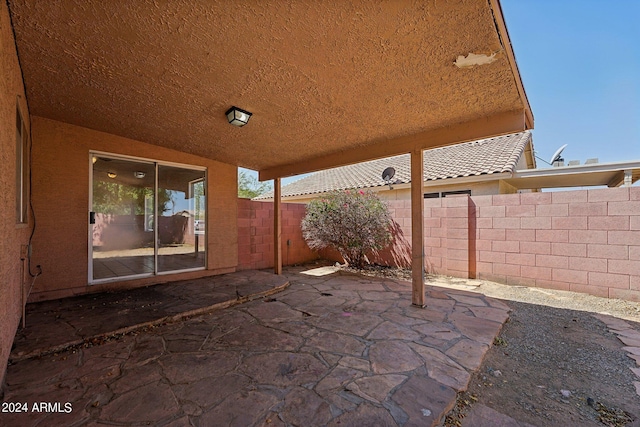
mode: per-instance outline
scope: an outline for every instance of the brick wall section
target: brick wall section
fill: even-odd
[[[425,199],[424,231],[426,268],[429,272],[467,278],[485,279],[507,284],[576,291],[603,297],[640,301],[640,187],[483,196],[455,196],[439,199]],[[272,232],[273,222],[272,203],[239,200],[239,269],[273,267]],[[379,264],[410,266],[411,256],[411,221],[410,200],[387,201],[394,221],[395,246],[370,259]],[[283,263],[290,264],[307,261],[317,257],[304,243],[299,224],[304,215],[304,205],[283,204]],[[342,262],[337,254],[323,251],[322,256]],[[287,258],[286,240],[291,241]]]
[[[640,301],[640,187],[541,193],[471,197],[469,202],[476,205],[477,213],[476,219],[477,277],[506,283],[583,292],[603,297],[618,298]]]
[[[425,254],[427,271],[459,277],[475,277],[508,284],[576,291],[606,297],[640,301],[640,187],[484,196],[460,196],[425,200]],[[410,211],[394,209],[395,221],[404,224],[403,230],[410,236]]]
[[[273,237],[273,202],[266,202],[252,201],[248,199],[238,199],[238,270],[270,268],[274,266]],[[310,250],[303,239],[300,224],[305,214],[306,206],[302,204],[288,203],[282,203],[281,222],[282,253],[283,265],[292,265],[319,258],[316,252]]]

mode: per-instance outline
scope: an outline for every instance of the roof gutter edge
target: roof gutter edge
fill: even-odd
[[[497,33],[510,65],[517,88],[524,105],[525,123],[525,129],[534,129],[534,117],[522,80],[509,36],[501,6],[499,0],[488,0],[489,6],[493,15]]]

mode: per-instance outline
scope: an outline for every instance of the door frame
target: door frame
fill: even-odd
[[[120,154],[95,150],[90,150],[88,158],[89,164],[89,176],[87,225],[88,253],[88,285],[95,285],[105,283],[130,280],[178,273],[195,271],[206,270],[208,265],[208,246],[207,242],[209,238],[208,233],[209,214],[208,203],[208,171],[206,167],[147,158]],[[102,279],[93,279],[93,225],[89,219],[90,214],[93,208],[93,158],[97,156],[120,160],[144,163],[154,165],[155,173],[154,204],[154,273],[146,273]],[[158,252],[159,248],[158,227],[158,199],[157,195],[158,191],[158,174],[159,166],[165,166],[181,168],[204,172],[205,214],[204,241],[204,266],[178,270],[162,271],[158,271]]]

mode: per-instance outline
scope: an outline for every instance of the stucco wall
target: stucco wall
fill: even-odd
[[[178,278],[189,278],[225,272],[234,271],[237,265],[237,167],[133,140],[39,117],[33,116],[33,196],[37,225],[33,245],[34,263],[42,266],[43,275],[37,280],[29,301],[57,298],[75,294],[151,284]],[[88,222],[89,200],[89,154],[91,150],[150,159],[207,167],[209,175],[207,193],[208,261],[208,271],[168,275],[122,282],[88,286]]]
[[[429,185],[424,187],[424,193],[429,193],[455,191],[471,190],[472,195],[484,195],[499,194],[500,189],[498,180],[492,180],[494,181],[489,181],[473,183],[465,183],[450,185]],[[384,200],[411,200],[411,192],[410,188],[402,188],[393,190],[381,191],[377,194]]]
[[[28,108],[25,101],[22,78],[14,43],[6,2],[0,2],[0,165],[0,222],[0,389],[3,383],[6,365],[13,340],[21,315],[21,285],[25,279],[21,275],[22,266],[21,255],[21,246],[27,245],[30,229],[28,225],[16,224],[16,117],[17,105],[20,109],[28,129],[29,119]]]

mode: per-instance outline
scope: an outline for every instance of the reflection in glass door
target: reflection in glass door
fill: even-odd
[[[204,171],[172,166],[158,165],[158,172],[158,272],[164,272],[188,269],[201,268],[205,266],[204,249],[205,206],[204,201]]]
[[[100,280],[154,273],[155,269],[153,217],[155,186],[155,164],[93,155],[92,160],[93,166],[91,222],[92,266],[92,280]]]
[[[205,220],[206,214],[205,171],[186,167],[126,159],[94,154],[92,158],[92,189],[90,221],[91,267],[90,282],[119,279],[136,276],[205,268]]]

